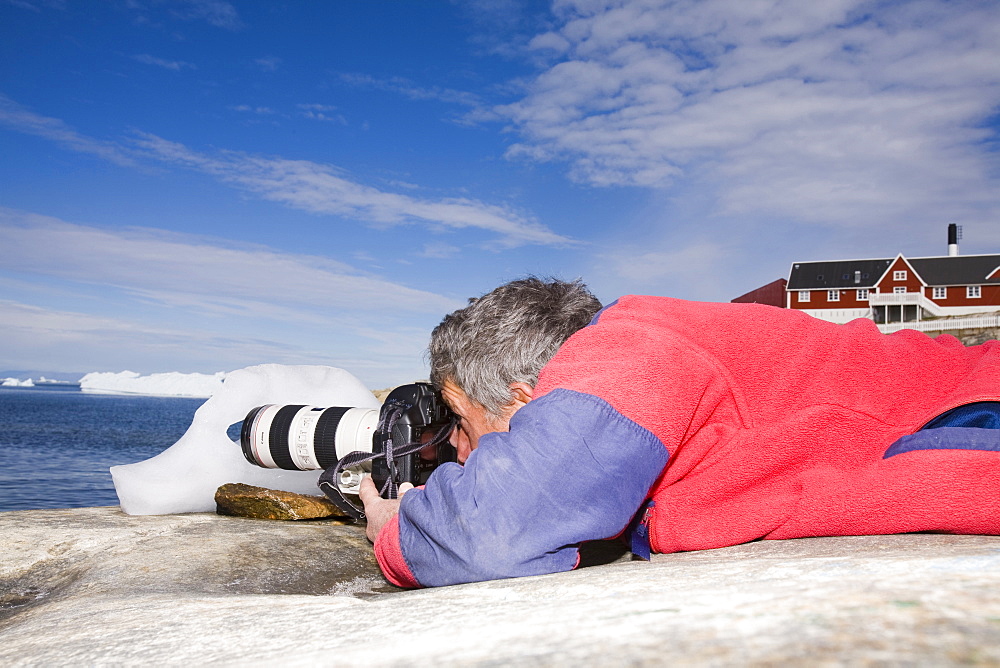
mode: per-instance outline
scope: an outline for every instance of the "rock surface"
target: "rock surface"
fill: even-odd
[[[304,495],[240,483],[228,483],[219,487],[214,496],[218,514],[256,519],[285,520],[319,519],[343,515],[332,501],[322,496]]]
[[[398,590],[382,580],[361,527],[324,521],[285,523],[201,514],[138,517],[123,515],[117,508],[0,512],[0,665],[407,665],[750,664],[1000,664],[1000,537],[917,535],[764,541],[720,550],[655,556],[649,563],[620,559],[570,573],[417,591]]]

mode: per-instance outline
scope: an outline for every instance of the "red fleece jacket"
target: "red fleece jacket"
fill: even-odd
[[[558,387],[601,396],[621,413],[654,432],[669,452],[669,460],[650,494],[655,502],[649,519],[651,546],[657,552],[712,548],[763,538],[878,534],[927,530],[1000,534],[1000,453],[983,450],[923,450],[883,458],[891,444],[945,411],[971,402],[1000,400],[1000,343],[965,348],[951,336],[932,338],[909,329],[885,336],[867,319],[837,326],[794,311],[749,304],[711,304],[630,295],[602,313],[598,322],[573,336],[544,370],[535,394],[537,398]]]

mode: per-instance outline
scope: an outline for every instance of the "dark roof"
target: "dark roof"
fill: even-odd
[[[911,265],[928,286],[971,285],[989,283],[1000,283],[1000,272],[996,272],[1000,265],[1000,255],[971,255],[967,256],[953,256],[907,259]],[[987,276],[996,271],[992,279],[987,280]]]
[[[861,260],[826,261],[822,262],[797,262],[792,265],[787,286],[787,290],[870,288],[874,287],[875,283],[892,263],[894,259],[865,259]],[[860,272],[860,282],[856,282],[856,272]]]
[[[792,265],[787,286],[787,290],[872,288],[895,259],[868,259],[818,262],[799,262]],[[965,256],[948,256],[921,258],[904,258],[927,286],[942,286],[988,284],[1000,284],[1000,255],[969,255]],[[860,271],[861,281],[855,283],[855,274]],[[985,277],[994,274],[990,280]]]

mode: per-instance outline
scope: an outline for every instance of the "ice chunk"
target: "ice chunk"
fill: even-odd
[[[221,388],[198,409],[188,430],[176,443],[159,455],[139,463],[112,467],[111,472],[122,510],[133,515],[164,514],[215,511],[214,492],[224,483],[238,482],[306,494],[318,494],[317,482],[320,471],[289,471],[259,468],[246,462],[239,445],[228,438],[227,430],[230,425],[242,421],[251,408],[268,403],[378,408],[380,402],[356,377],[341,369],[323,366],[290,366],[269,364],[245,368],[227,374]]]
[[[221,389],[226,374],[222,372],[211,374],[169,372],[165,373],[156,373],[144,376],[132,371],[124,371],[119,373],[101,372],[90,372],[79,380],[82,392],[106,394],[137,394],[153,396],[201,397],[210,397]]]
[[[34,387],[34,383],[31,378],[22,381],[16,378],[5,378],[0,381],[0,385],[7,387]]]

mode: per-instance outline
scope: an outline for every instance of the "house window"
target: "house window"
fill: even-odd
[[[798,300],[800,303],[805,302],[810,302],[810,291],[803,290],[798,292]]]
[[[981,286],[975,285],[977,286],[967,286],[966,290],[966,294],[967,298],[981,298]]]
[[[932,298],[934,299],[947,299],[947,287],[933,287]]]
[[[904,286],[898,286],[893,288],[894,295],[895,294],[905,294],[906,292],[906,287]]]
[[[898,271],[893,271],[893,281],[907,280],[907,271],[903,270]]]
[[[869,289],[857,289],[856,292],[856,299],[859,301],[865,301],[869,299]]]
[[[827,290],[827,300],[831,302],[840,301],[840,290]]]

